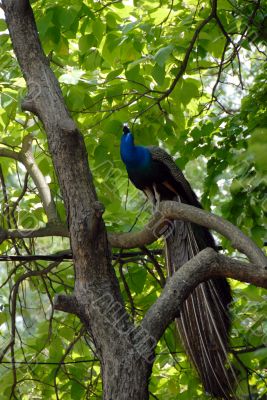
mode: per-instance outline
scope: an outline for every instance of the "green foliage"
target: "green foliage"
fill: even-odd
[[[255,9],[255,2],[219,0],[217,14],[226,30],[236,44],[236,49],[230,44],[225,48],[227,39],[214,19],[201,28],[185,66],[185,56],[196,30],[211,12],[209,0],[157,1],[140,0],[104,3],[92,0],[56,1],[34,0],[32,4],[42,45],[60,84],[68,107],[83,134],[98,196],[105,206],[105,222],[110,231],[125,231],[142,227],[152,213],[149,207],[142,210],[145,200],[133,187],[128,185],[126,172],[120,159],[119,144],[122,122],[129,122],[139,144],[161,145],[171,153],[201,197],[204,207],[230,220],[261,246],[266,238],[264,223],[267,208],[266,193],[266,72],[263,41],[266,36],[266,3]],[[54,398],[57,387],[59,399],[101,399],[100,365],[95,359],[93,343],[83,331],[79,321],[71,315],[52,312],[51,301],[56,293],[70,293],[74,285],[72,263],[62,262],[43,277],[33,277],[22,282],[18,291],[16,316],[17,336],[14,354],[16,361],[26,363],[16,365],[17,387],[13,387],[14,377],[11,364],[0,364],[1,399],[11,398],[13,388],[18,399]],[[42,126],[37,118],[21,112],[20,103],[26,92],[25,84],[13,53],[5,22],[0,19],[0,110],[1,148],[20,152],[23,138],[30,133],[34,136],[33,148],[35,160],[48,183],[62,221],[66,218],[63,204]],[[237,389],[238,398],[248,398],[250,392],[254,399],[263,399],[267,392],[266,377],[266,320],[266,291],[232,281],[234,292],[232,346],[239,354],[233,357],[235,368],[240,371],[240,385]],[[171,325],[158,345],[149,390],[159,399],[207,399],[195,373],[190,366]],[[29,229],[45,226],[48,220],[32,177],[28,178],[27,189],[21,198],[25,177],[25,169],[21,163],[2,156],[0,161],[6,192],[1,191],[1,228]],[[127,308],[137,323],[161,292],[159,273],[150,257],[131,256],[115,268]],[[22,263],[1,263],[0,326],[1,348],[5,349],[10,337],[10,290],[28,269],[35,271],[47,267],[49,262],[34,262],[26,265]],[[4,242],[0,245],[2,254],[49,254],[69,247],[68,240],[55,238],[39,238]],[[155,256],[160,268],[164,271],[163,256]],[[223,239],[222,244],[227,252],[233,251]],[[11,355],[9,350],[2,361],[10,362]],[[162,247],[162,242],[156,242],[150,249]],[[240,73],[246,90],[241,91]],[[239,51],[240,67],[235,50]],[[180,75],[175,86],[171,86]]]

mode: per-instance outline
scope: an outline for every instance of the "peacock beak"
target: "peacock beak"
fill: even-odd
[[[130,132],[130,130],[127,123],[124,123],[123,126],[123,133],[126,134]]]

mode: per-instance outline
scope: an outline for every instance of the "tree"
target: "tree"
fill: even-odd
[[[145,144],[160,142],[180,156],[177,161],[181,167],[190,165],[192,180],[199,180],[201,166],[208,171],[202,190],[206,210],[213,202],[216,211],[232,220],[261,245],[264,239],[262,208],[264,204],[264,151],[262,147],[266,117],[262,82],[264,71],[265,6],[259,1],[248,3],[223,1],[155,3],[136,1],[134,7],[117,2],[103,4],[78,0],[67,6],[65,1],[51,2],[33,1],[31,6],[27,0],[3,0],[3,6],[14,51],[27,86],[26,91],[2,20],[0,41],[5,51],[1,57],[2,69],[1,123],[3,131],[0,153],[2,166],[0,175],[3,193],[2,250],[19,262],[3,272],[3,287],[10,285],[10,309],[2,310],[1,321],[10,324],[11,339],[4,344],[1,359],[13,367],[4,376],[3,398],[53,397],[62,398],[101,397],[100,368],[105,399],[148,398],[148,385],[157,345],[154,377],[168,364],[169,376],[167,380],[151,380],[150,397],[173,398],[181,391],[181,398],[204,397],[193,373],[188,379],[183,355],[174,358],[173,367],[169,364],[175,345],[171,329],[166,331],[187,295],[200,281],[219,274],[266,288],[266,258],[255,244],[230,223],[194,208],[167,203],[161,205],[160,212],[142,230],[121,234],[114,232],[126,230],[141,203],[130,187],[126,213],[119,193],[125,193],[126,180],[114,142],[118,144],[122,121],[133,120],[136,135]],[[199,223],[214,229],[250,259],[248,263],[206,249],[179,270],[166,285],[161,258],[157,251],[144,247],[156,240],[155,231],[165,219],[178,217]],[[266,309],[258,304],[262,291],[247,286],[243,291],[253,298],[260,310],[255,318],[253,304],[247,307],[247,299],[237,300],[235,313],[247,311],[249,324],[255,323],[244,340],[233,335],[236,363],[242,367],[237,395],[263,396],[267,390],[263,371],[266,355],[264,333],[256,330]],[[239,108],[228,102],[227,84],[230,76],[237,78],[242,89],[244,79],[254,72],[256,81]],[[65,263],[69,253],[47,255],[51,241],[36,237],[70,237],[75,276],[71,272],[71,263]],[[51,308],[49,317],[47,305],[43,310],[46,320],[29,312],[33,303],[45,304],[48,298]],[[242,66],[246,57],[259,57],[256,71]],[[122,249],[141,247],[142,251],[115,253],[113,266],[110,246]],[[235,174],[230,186],[232,198],[220,199],[220,193]],[[67,248],[69,243],[54,239],[54,247]],[[235,329],[244,334],[245,329],[239,321]],[[46,252],[43,257],[33,256],[36,250]],[[249,118],[249,111],[257,114],[257,118]],[[145,221],[137,217],[139,229]],[[59,318],[56,310],[66,311]],[[22,96],[22,110],[17,109]],[[229,243],[223,241],[224,247],[230,249]],[[38,38],[34,15],[42,45]],[[90,169],[86,158],[89,151]],[[181,361],[181,372],[177,371]]]

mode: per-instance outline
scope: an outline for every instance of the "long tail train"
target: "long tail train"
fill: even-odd
[[[180,317],[176,319],[176,325],[185,348],[203,383],[205,390],[209,393],[218,398],[229,399],[235,399],[233,388],[235,375],[231,366],[227,368],[226,364],[228,356],[228,337],[230,325],[228,306],[231,301],[231,296],[228,282],[224,279],[219,278],[217,279],[211,279],[198,285],[189,296],[183,305],[180,311]],[[175,221],[175,230],[166,238],[167,268],[170,276],[182,265],[200,251],[206,247],[216,247],[212,236],[207,229],[199,227],[187,222],[179,221]]]

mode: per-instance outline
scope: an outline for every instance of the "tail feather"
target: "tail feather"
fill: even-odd
[[[230,288],[226,279],[216,278],[202,283],[197,286],[185,301],[180,311],[180,317],[176,321],[177,328],[185,348],[203,383],[205,390],[214,396],[224,399],[235,399],[233,388],[234,384],[234,373],[232,369],[226,367],[228,348],[228,337],[230,325],[228,306],[231,300]],[[166,240],[166,253],[168,274],[171,275],[187,261],[204,248],[209,246],[214,247],[214,241],[209,231],[204,228],[198,227],[195,229],[194,225],[188,222],[180,221],[175,221],[175,227],[174,231]]]

